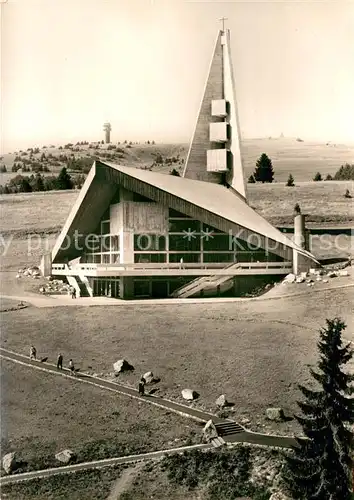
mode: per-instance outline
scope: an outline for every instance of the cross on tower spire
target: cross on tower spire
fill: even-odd
[[[224,33],[225,22],[228,18],[223,17],[218,20],[221,21],[222,21],[222,30]]]

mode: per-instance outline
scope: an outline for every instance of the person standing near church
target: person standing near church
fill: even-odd
[[[32,345],[30,348],[30,359],[36,360],[36,348]]]
[[[57,369],[61,369],[62,370],[63,361],[63,357],[61,353],[59,353],[57,360]]]
[[[72,375],[75,375],[75,369],[74,364],[72,359],[70,359],[69,362],[69,370],[70,370]]]
[[[140,379],[138,387],[139,395],[144,396],[145,388],[145,381],[144,377],[140,377],[142,378]]]

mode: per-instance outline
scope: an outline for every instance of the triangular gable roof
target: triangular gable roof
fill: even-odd
[[[115,181],[111,174],[120,174],[148,185],[153,189],[162,191],[218,216],[231,223],[242,227],[273,241],[281,244],[289,248],[295,249],[312,260],[316,261],[313,255],[297,246],[294,242],[267,221],[232,190],[217,184],[189,179],[110,163],[95,162],[80,193],[79,197],[72,210],[54,247],[52,255],[53,262],[57,257],[61,246],[68,234],[73,234],[75,229],[82,229],[87,232],[94,230],[99,218],[108,207],[119,182]],[[81,226],[85,220],[85,229]]]

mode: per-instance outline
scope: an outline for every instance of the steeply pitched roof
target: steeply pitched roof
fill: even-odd
[[[290,239],[267,221],[247,204],[236,192],[221,185],[158,173],[135,168],[108,163],[95,162],[89,174],[78,198],[53,249],[52,256],[53,261],[66,256],[71,259],[80,255],[71,248],[60,249],[68,236],[72,238],[75,230],[87,234],[95,230],[98,221],[108,207],[117,186],[114,182],[107,183],[100,180],[100,172],[107,172],[107,169],[124,175],[137,180],[198,207],[225,220],[242,227],[271,240],[296,250],[310,258],[316,260],[310,253],[300,248]]]
[[[118,171],[142,181],[175,196],[183,199],[208,211],[216,214],[225,219],[287,246],[298,250],[302,253],[314,259],[312,255],[298,247],[293,241],[271,224],[253,209],[240,197],[232,190],[222,185],[174,176],[105,162],[104,164]]]

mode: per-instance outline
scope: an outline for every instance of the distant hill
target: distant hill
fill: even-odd
[[[276,182],[285,182],[291,172],[296,182],[312,180],[316,172],[320,172],[323,178],[328,174],[334,175],[341,165],[347,163],[354,163],[354,145],[349,146],[342,144],[312,142],[295,138],[263,139],[247,139],[242,141],[241,148],[246,177],[253,173],[256,161],[262,153],[266,153],[272,160],[274,168]],[[108,149],[106,144],[100,144],[98,149],[94,149],[92,145],[73,145],[70,149],[63,146],[40,148],[38,152],[31,154],[28,150],[23,152],[19,151],[3,155],[0,163],[6,166],[7,173],[0,173],[0,184],[4,184],[15,175],[11,170],[16,158],[24,158],[39,161],[43,153],[50,158],[46,163],[50,171],[46,175],[58,172],[67,163],[59,160],[61,154],[72,158],[91,157],[93,162],[94,157],[109,161],[139,168],[151,168],[155,171],[164,171],[168,172],[174,168],[181,172],[188,152],[188,144],[125,144],[111,143],[118,148],[120,152],[116,154],[114,149]],[[114,159],[105,158],[107,154],[115,155]],[[156,158],[163,158],[163,163],[156,163]],[[169,161],[178,158],[178,162],[174,163]]]

